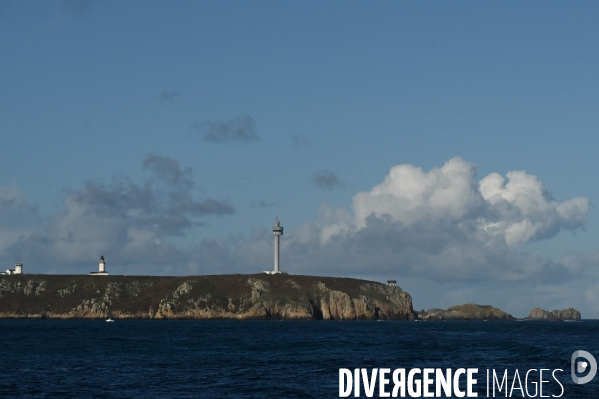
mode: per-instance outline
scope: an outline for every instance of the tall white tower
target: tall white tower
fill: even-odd
[[[97,272],[92,272],[88,273],[91,275],[102,276],[107,276],[109,275],[107,271],[106,272],[105,261],[104,256],[102,255],[99,262],[99,271]]]
[[[23,266],[21,263],[17,263],[15,266],[15,269],[14,274],[22,274],[22,270]]]
[[[280,273],[279,266],[279,244],[280,236],[283,235],[283,228],[280,224],[280,218],[276,217],[274,226],[273,227],[273,233],[275,242],[274,243],[274,273]]]
[[[105,263],[104,256],[102,255],[99,262],[99,273],[106,273],[105,267]]]

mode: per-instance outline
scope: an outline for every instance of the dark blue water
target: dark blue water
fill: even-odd
[[[339,393],[339,368],[405,368],[420,367],[479,368],[477,391],[480,397],[486,397],[486,369],[509,370],[510,382],[516,368],[523,377],[530,368],[564,369],[556,374],[564,386],[563,398],[599,398],[599,376],[586,386],[573,384],[570,375],[570,357],[573,351],[580,349],[590,352],[599,359],[599,321],[575,323],[502,322],[342,322],[310,321],[301,322],[251,321],[117,321],[113,323],[83,320],[0,320],[0,397],[45,398],[336,398]],[[561,390],[550,374],[543,379],[552,381],[543,393],[559,395]],[[512,397],[522,397],[517,389]]]

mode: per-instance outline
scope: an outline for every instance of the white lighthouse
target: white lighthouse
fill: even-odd
[[[91,272],[88,274],[93,275],[106,275],[107,277],[108,273],[105,267],[105,260],[103,255],[102,255],[99,262],[99,271],[97,272]]]
[[[102,255],[100,259],[99,266],[99,273],[106,273],[105,266],[105,261],[103,255]]]
[[[279,265],[280,265],[279,261],[280,247],[280,236],[283,235],[283,228],[280,224],[280,220],[279,217],[276,217],[274,227],[273,225],[274,247],[274,271],[266,271],[263,273],[272,274],[277,274],[281,273]]]

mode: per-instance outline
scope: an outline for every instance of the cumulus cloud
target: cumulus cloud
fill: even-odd
[[[331,190],[332,189],[344,186],[344,183],[340,181],[336,174],[329,170],[319,170],[313,175],[312,179],[313,183],[317,185],[319,188]]]
[[[457,280],[504,280],[565,281],[573,275],[572,267],[565,262],[545,260],[538,256],[518,252],[518,246],[533,241],[553,237],[561,230],[573,230],[583,227],[590,204],[587,198],[575,198],[560,202],[554,200],[539,179],[522,171],[508,172],[507,181],[495,172],[477,182],[475,165],[454,157],[440,168],[426,172],[412,165],[399,165],[392,168],[382,183],[365,192],[357,193],[353,199],[351,212],[343,209],[333,210],[325,205],[321,211],[320,221],[312,226],[310,236],[319,235],[319,243],[313,243],[307,253],[318,256],[322,252],[334,253],[339,265],[353,273],[371,267],[406,276],[422,275],[438,281]],[[292,242],[288,246],[306,247]]]
[[[185,263],[186,254],[168,242],[169,237],[182,236],[195,226],[201,225],[204,217],[215,215],[225,215],[234,213],[234,207],[226,201],[209,198],[197,200],[192,194],[193,183],[191,177],[192,171],[188,168],[181,168],[176,160],[155,155],[149,155],[142,165],[151,175],[144,183],[138,184],[126,178],[114,178],[108,183],[89,181],[80,189],[69,192],[64,199],[62,210],[51,218],[46,228],[22,236],[8,249],[9,253],[20,254],[37,263],[75,264],[89,261],[91,254],[110,253],[123,264],[145,263],[150,264],[169,264],[173,262]]]
[[[353,201],[353,209],[356,217],[355,226],[360,228],[365,226],[366,218],[371,215],[378,216],[386,215],[408,228],[422,222],[466,225],[474,235],[495,246],[505,244],[512,247],[539,239],[552,237],[561,230],[572,230],[582,227],[590,205],[587,198],[576,198],[561,202],[554,200],[539,179],[522,171],[512,171],[507,174],[508,182],[496,172],[476,182],[476,167],[456,156],[442,166],[426,173],[413,165],[400,165],[393,167],[384,181],[368,192],[355,194]]]
[[[496,173],[492,173],[480,181],[480,192],[489,205],[489,215],[485,224],[485,229],[493,234],[503,236],[507,244],[512,246],[543,238],[549,238],[555,235],[561,229],[575,229],[582,226],[585,216],[591,206],[587,198],[576,198],[559,203],[553,199],[542,183],[535,176],[529,175],[522,171],[512,171],[507,174],[508,184],[505,183],[505,179]]]
[[[216,143],[231,142],[246,142],[259,140],[256,130],[256,125],[254,119],[247,115],[240,115],[225,121],[213,121],[195,122],[190,129],[200,132],[205,141]]]

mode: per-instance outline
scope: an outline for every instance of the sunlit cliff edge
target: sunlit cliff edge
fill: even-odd
[[[398,287],[359,279],[278,274],[187,276],[183,277],[128,276],[48,275],[28,275],[0,276],[0,318],[105,318],[110,316],[114,319],[283,319],[308,320],[312,319],[335,320],[413,320],[417,316],[413,309],[411,296]]]

